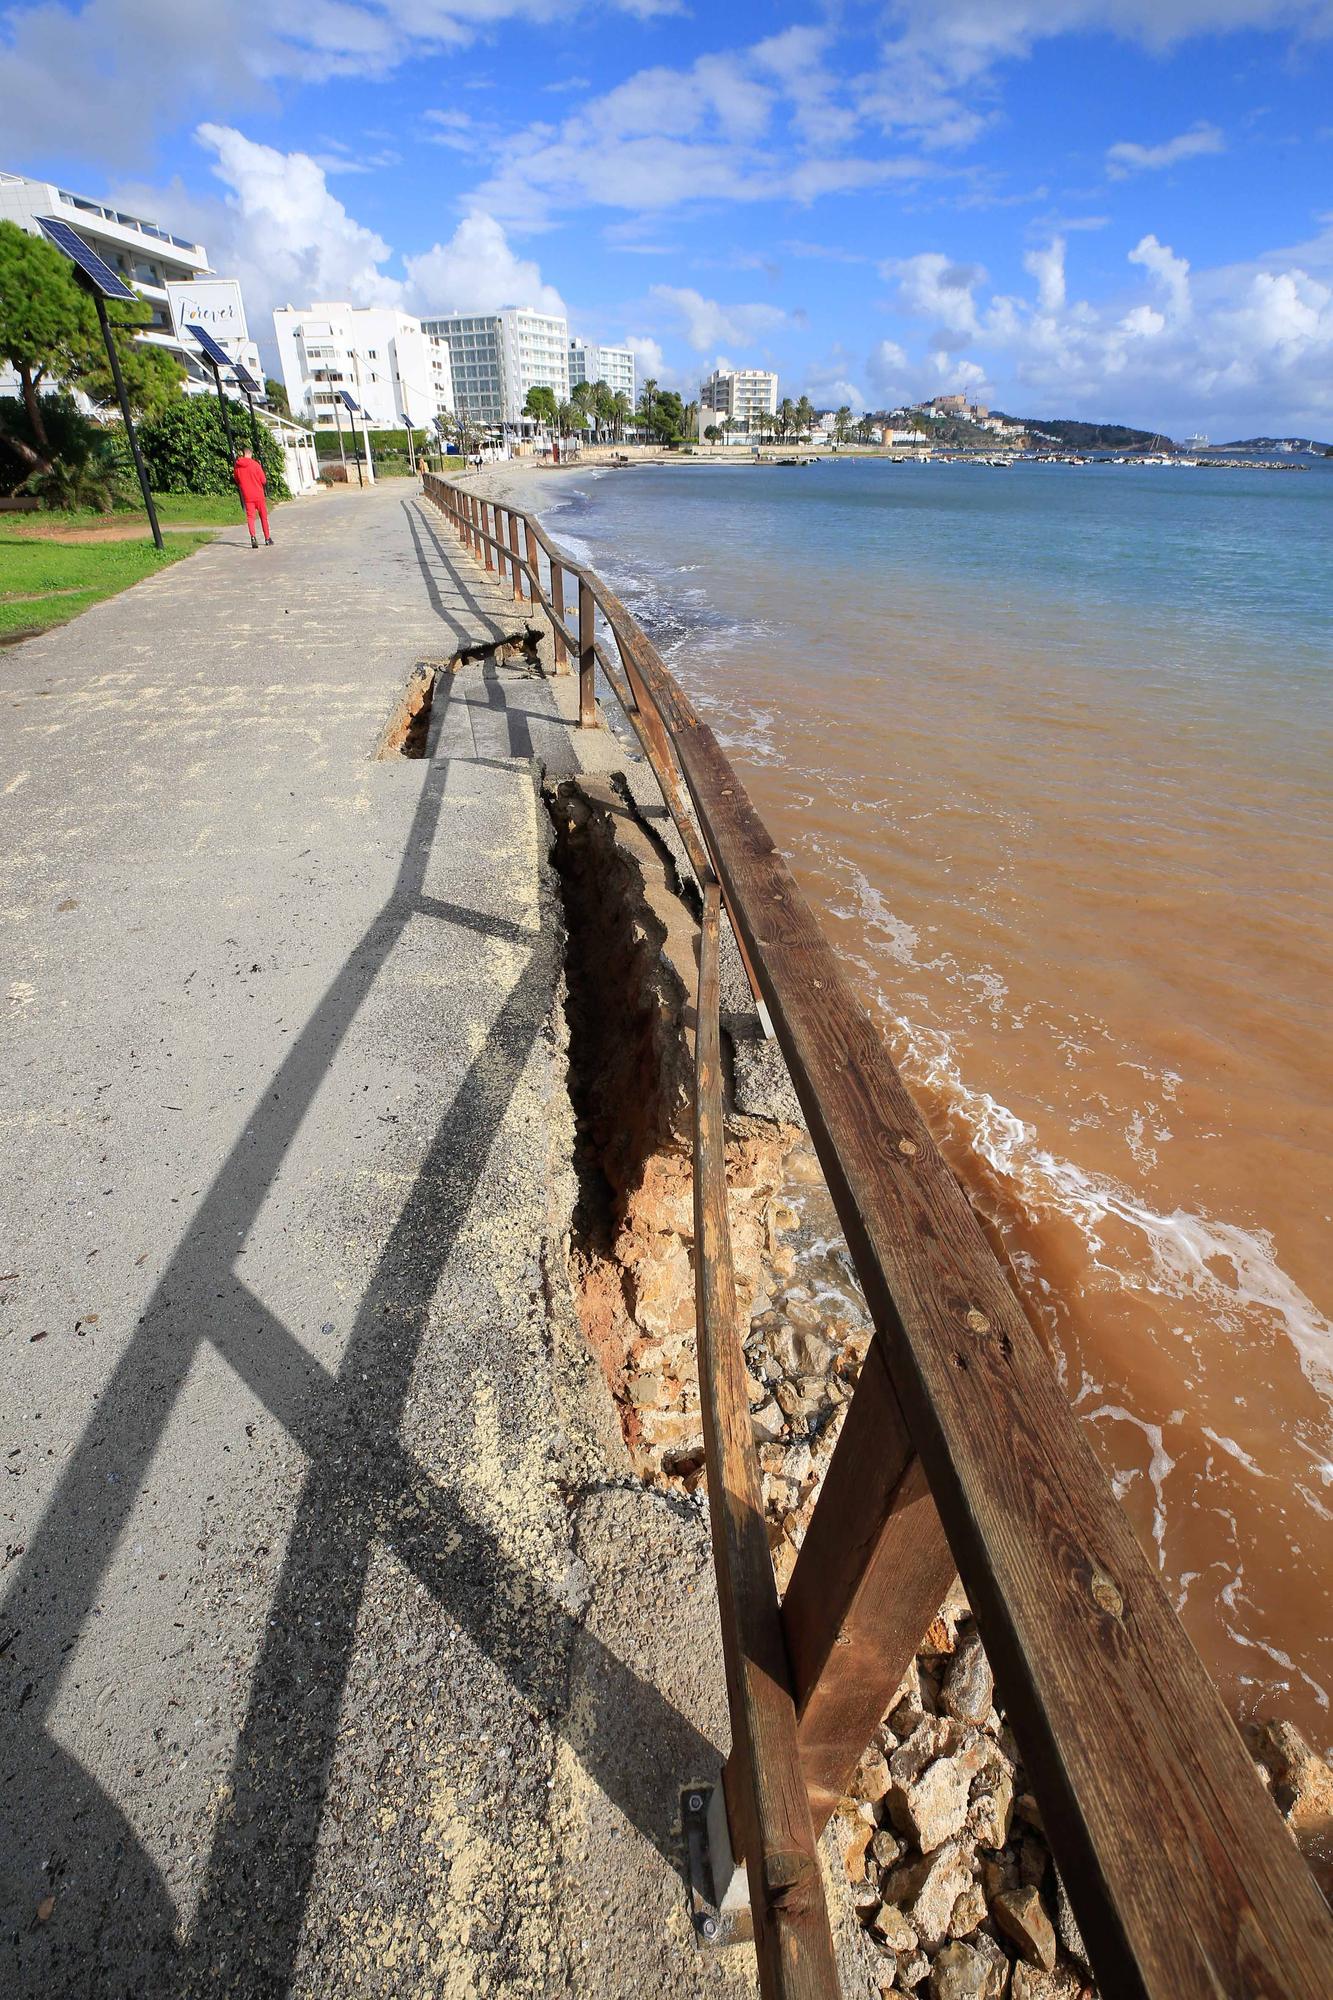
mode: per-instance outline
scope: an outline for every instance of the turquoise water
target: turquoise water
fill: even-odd
[[[802,468],[678,464],[550,481],[549,527],[606,576],[651,633],[734,759],[972,1198],[992,1222],[1103,1463],[1210,1668],[1238,1712],[1289,1715],[1325,1745],[1333,1740],[1333,1289],[1329,1275],[1333,820],[1327,808],[1333,734],[1333,463],[1299,460],[1302,470],[910,465],[851,459]]]

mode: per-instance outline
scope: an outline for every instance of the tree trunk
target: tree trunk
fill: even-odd
[[[43,469],[49,469],[51,449],[37,393],[37,385],[43,371],[39,369],[35,375],[28,365],[20,363],[19,372],[23,400],[35,443],[43,457]]]

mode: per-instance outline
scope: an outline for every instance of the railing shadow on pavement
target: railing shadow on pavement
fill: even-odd
[[[0,1606],[13,1680],[23,1690],[5,1754],[14,1993],[283,1994],[300,1938],[370,1551],[385,1543],[555,1735],[568,1734],[566,1667],[575,1640],[592,1664],[583,1693],[591,1708],[568,1741],[592,1779],[678,1870],[683,1866],[656,1771],[665,1748],[678,1770],[715,1768],[719,1753],[665,1697],[583,1628],[574,1608],[516,1564],[461,1500],[416,1464],[398,1435],[435,1288],[465,1219],[514,1089],[547,1021],[555,980],[556,938],[424,894],[426,860],[437,830],[450,765],[427,762],[421,794],[394,887],[273,1075],[181,1239],[69,1462]],[[310,1459],[250,1690],[225,1812],[218,1818],[195,1920],[179,1938],[173,1897],[122,1806],[62,1746],[47,1726],[68,1657],[86,1623],[190,1370],[208,1344],[234,1369]],[[236,1260],[334,1058],[408,924],[423,917],[529,946],[529,956],[439,1124],[363,1294],[340,1369],[329,1374],[236,1275]],[[33,1926],[25,1888],[43,1857],[55,1854],[69,1869],[60,1925]]]

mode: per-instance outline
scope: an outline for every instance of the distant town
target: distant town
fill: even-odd
[[[1042,457],[1131,454],[1168,459],[1227,451],[1333,456],[1333,447],[1310,439],[1253,438],[1214,448],[1200,435],[1177,441],[1133,427],[1009,415],[954,392],[888,410],[819,409],[806,397],[782,397],[776,372],[754,368],[715,368],[689,397],[639,374],[633,347],[584,338],[561,316],[518,304],[494,311],[452,310],[420,317],[389,307],[325,301],[279,307],[272,316],[279,375],[266,377],[238,280],[212,270],[205,246],[56,185],[0,172],[0,218],[40,235],[43,219],[66,223],[142,300],[148,311],[134,338],[174,360],[187,395],[226,394],[239,400],[249,380],[262,417],[283,452],[288,484],[299,492],[328,464],[370,452],[370,435],[403,437],[409,457],[422,447],[486,458],[536,454],[566,459],[591,446],[622,445],[761,454],[774,445],[820,452],[861,449],[913,456],[970,455],[1000,464],[1019,454]],[[0,396],[22,395],[20,373],[0,358]],[[230,370],[225,384],[203,348],[201,333],[215,343]]]

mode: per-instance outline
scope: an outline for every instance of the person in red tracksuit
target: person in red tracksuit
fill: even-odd
[[[266,476],[262,466],[254,457],[243,451],[234,461],[233,474],[244,508],[252,546],[256,549],[259,545],[255,532],[256,514],[263,529],[266,545],[272,545],[273,539],[270,533],[265,498]]]

